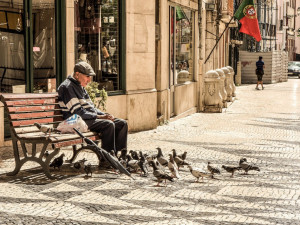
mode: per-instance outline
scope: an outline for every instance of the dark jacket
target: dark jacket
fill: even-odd
[[[97,117],[97,115],[103,115],[104,113],[97,109],[96,109],[89,96],[85,89],[81,86],[79,82],[70,75],[58,88],[58,96],[59,106],[61,107],[63,114],[63,118],[66,119],[73,115],[73,114],[77,114],[82,117],[83,120],[95,120]]]

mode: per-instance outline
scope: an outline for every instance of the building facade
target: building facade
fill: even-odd
[[[57,87],[67,76],[72,74],[75,63],[82,60],[89,62],[96,72],[95,81],[99,83],[99,88],[104,88],[108,91],[107,112],[127,120],[130,131],[138,131],[156,128],[160,124],[197,112],[203,111],[204,81],[204,75],[208,70],[220,68],[229,65],[229,59],[230,33],[227,28],[233,14],[233,0],[209,0],[205,1],[191,0],[152,0],[148,1],[132,0],[53,0],[9,1],[0,2],[0,45],[5,57],[0,57],[1,92],[17,93],[26,92],[55,92]],[[3,111],[3,106],[0,106],[0,123],[6,126],[1,126],[0,145],[4,145],[4,139],[9,136],[8,128]]]

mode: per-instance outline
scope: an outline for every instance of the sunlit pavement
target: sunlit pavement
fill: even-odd
[[[14,159],[4,161],[0,170],[0,224],[206,224],[296,224],[300,224],[300,178],[300,148],[299,117],[300,79],[289,79],[288,82],[266,85],[264,90],[255,90],[255,85],[245,85],[237,88],[237,98],[221,113],[208,114],[198,113],[157,128],[157,129],[129,135],[129,149],[141,150],[145,153],[156,153],[155,147],[161,147],[166,158],[173,148],[179,153],[187,151],[187,159],[193,166],[206,168],[208,161],[221,169],[221,175],[215,175],[216,179],[204,178],[204,182],[197,183],[186,167],[180,170],[181,179],[166,183],[167,187],[156,187],[156,182],[151,172],[148,177],[142,177],[133,173],[134,181],[124,175],[116,175],[109,171],[94,171],[92,178],[85,178],[84,172],[77,172],[65,165],[62,170],[54,173],[61,179],[54,181],[47,180],[39,168],[34,168],[35,164],[26,164],[26,170],[13,177],[8,177],[4,174],[14,168]],[[233,178],[220,167],[224,165],[238,165],[240,157],[246,157],[249,162],[259,167],[261,171],[250,171],[248,175],[243,175],[243,171],[237,171]],[[97,160],[93,154],[86,152],[78,156],[87,158],[89,162],[96,164]],[[71,151],[64,149],[65,154],[70,157]]]

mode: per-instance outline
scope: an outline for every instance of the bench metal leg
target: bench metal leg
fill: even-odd
[[[11,172],[7,173],[7,176],[13,176],[17,174],[19,173],[17,172],[19,172],[22,165],[20,161],[21,161],[20,158],[19,151],[18,147],[17,140],[13,138],[12,143],[13,143],[13,147],[15,162],[15,169]]]
[[[36,157],[36,143],[32,143],[32,147],[33,153],[32,151],[32,156],[27,156],[29,155],[25,154],[24,158],[20,159],[19,151],[17,141],[16,139],[13,139],[13,144],[15,160],[16,166],[15,164],[15,169],[11,172],[7,173],[7,176],[13,176],[19,173],[19,172],[21,168],[26,162],[31,161],[37,162],[42,168],[46,176],[50,179],[56,179],[56,177],[52,176],[50,172],[49,167],[50,162],[53,158],[55,156],[59,153],[60,149],[56,149],[47,157],[45,161],[43,161],[43,156],[48,145],[48,143],[43,143],[43,147],[41,153],[39,157]],[[27,153],[26,146],[25,148],[25,143],[21,143],[23,153]]]

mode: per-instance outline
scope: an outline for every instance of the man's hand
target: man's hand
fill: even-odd
[[[114,116],[111,115],[107,113],[103,115],[97,115],[97,119],[104,119],[114,121]]]

